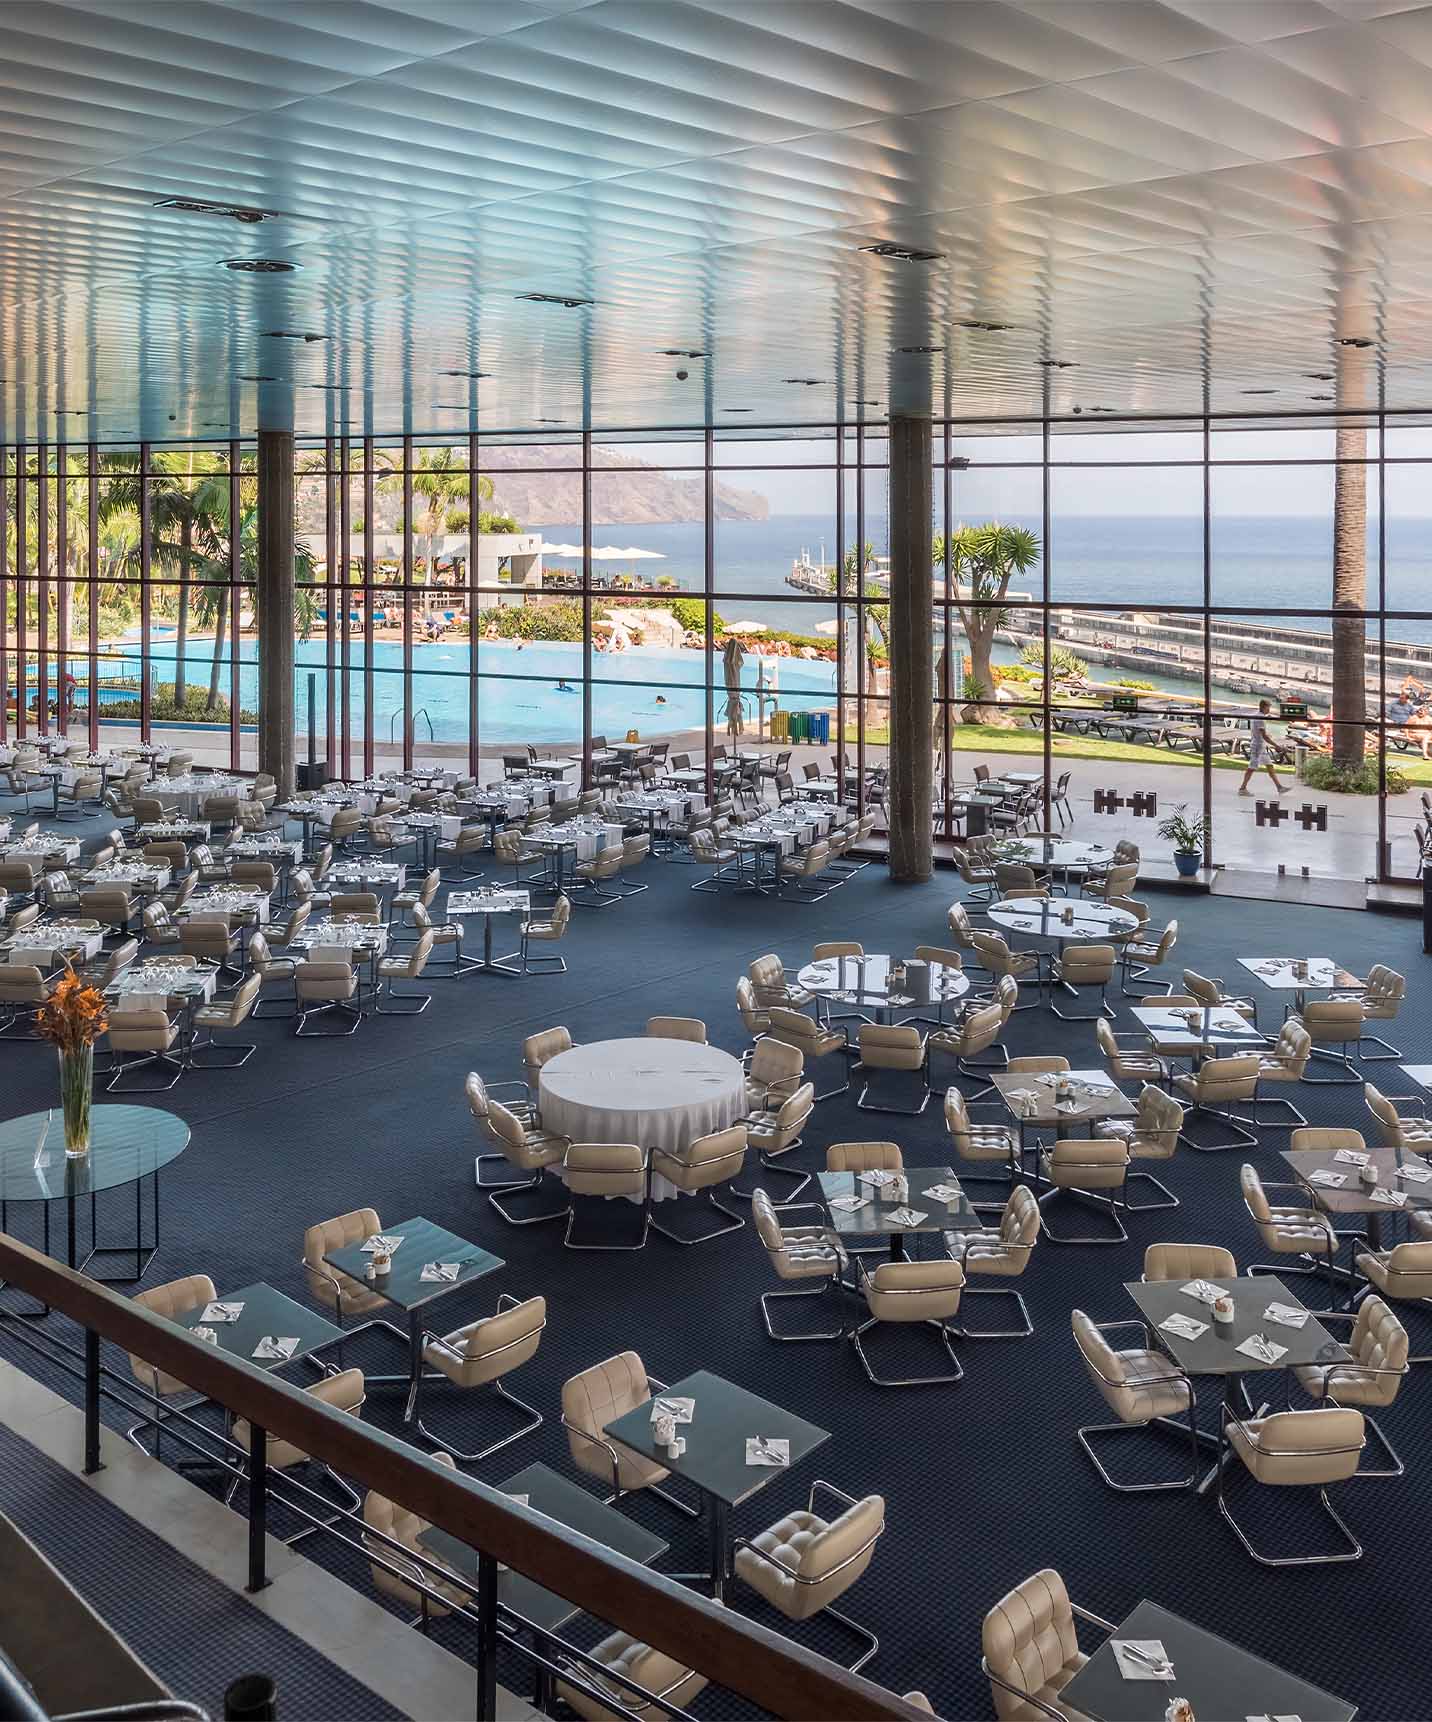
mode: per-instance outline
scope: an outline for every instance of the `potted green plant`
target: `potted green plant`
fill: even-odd
[[[1158,835],[1174,845],[1174,862],[1180,876],[1191,877],[1197,873],[1202,861],[1207,822],[1201,817],[1190,820],[1186,815],[1186,804],[1182,804],[1161,822],[1157,829]]]

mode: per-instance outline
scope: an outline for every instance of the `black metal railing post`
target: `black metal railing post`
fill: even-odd
[[[100,1360],[100,1336],[96,1329],[85,1329],[84,1391],[84,1475],[92,1475],[104,1468],[100,1455],[100,1405],[101,1383]]]
[[[494,1722],[497,1714],[497,1683],[498,1615],[497,1603],[498,1563],[492,1554],[479,1551],[477,1578],[478,1641],[477,1646],[478,1687],[477,1694],[477,1722]]]
[[[257,1592],[268,1585],[266,1570],[266,1532],[268,1489],[267,1435],[265,1430],[251,1424],[248,1475],[248,1573],[247,1592]]]

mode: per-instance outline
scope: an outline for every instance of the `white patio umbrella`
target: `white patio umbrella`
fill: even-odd
[[[593,547],[590,553],[592,561],[628,561],[650,559],[665,559],[663,553],[633,547],[632,548],[609,547]],[[540,546],[542,555],[566,558],[581,558],[584,553],[583,546],[544,543]]]
[[[767,625],[756,621],[744,620],[726,623],[726,632],[730,635],[756,634],[767,631]]]

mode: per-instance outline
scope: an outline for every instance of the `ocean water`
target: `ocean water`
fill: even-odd
[[[1097,602],[1147,609],[1203,599],[1202,528],[1198,517],[1059,517],[1050,535],[1051,599],[1063,605]],[[1276,610],[1327,606],[1331,587],[1331,527],[1323,518],[1218,517],[1212,537],[1213,606],[1254,606],[1270,620],[1326,634],[1324,622],[1276,617]],[[812,635],[836,613],[833,603],[799,598],[785,582],[797,555],[835,560],[833,520],[827,515],[781,515],[762,521],[717,521],[714,607],[724,617]],[[484,742],[563,742],[580,738],[582,717],[580,645],[503,642],[480,643],[479,726]],[[702,727],[707,712],[702,654],[644,651],[593,656],[593,729],[615,736],[635,727],[644,734]],[[467,643],[416,644],[412,703],[417,740],[458,741],[467,736],[469,704]],[[1432,640],[1432,521],[1404,517],[1388,522],[1387,605],[1429,612],[1388,621],[1389,639]],[[595,543],[631,545],[659,553],[661,561],[643,560],[633,567],[647,577],[670,576],[682,591],[699,591],[704,579],[704,530],[699,522],[596,528]],[[400,735],[404,714],[400,645],[379,641],[374,648],[374,731],[379,741]],[[836,683],[834,664],[781,658],[775,670],[779,703],[787,709],[828,704]],[[310,640],[297,646],[297,709],[306,712],[306,673],[324,666],[324,643]],[[256,641],[241,641],[241,702],[257,704]],[[172,639],[156,638],[151,660],[156,680],[172,680]],[[746,722],[756,718],[758,659],[751,655],[743,671]],[[866,538],[881,553],[889,546],[885,518],[872,514],[866,520]],[[1369,526],[1369,604],[1377,604],[1377,524]],[[580,541],[579,525],[531,523],[553,541]],[[189,675],[206,680],[209,651],[201,640],[192,647]],[[726,695],[718,663],[713,703],[717,726],[724,725]],[[362,724],[362,676],[352,678],[351,708],[355,724]],[[1015,589],[1039,597],[1044,573],[1037,566]],[[1189,693],[1191,684],[1145,676],[1166,691]],[[362,641],[354,640],[351,661],[361,669]],[[138,657],[121,660],[131,674],[139,671]],[[998,647],[996,659],[1007,662],[1016,653]],[[322,675],[316,690],[322,719]]]

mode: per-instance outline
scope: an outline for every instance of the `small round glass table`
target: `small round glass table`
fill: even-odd
[[[993,847],[993,859],[1003,863],[1020,864],[1067,874],[1105,868],[1114,861],[1114,852],[1099,843],[1047,835],[1033,834],[1002,840]]]
[[[860,1012],[872,1011],[877,1022],[892,1022],[898,1014],[936,1006],[943,1021],[943,1006],[963,997],[970,989],[969,977],[960,970],[941,963],[904,959],[904,978],[892,986],[891,969],[899,960],[889,954],[869,953],[865,955],[820,959],[800,969],[797,984],[823,1001],[854,1004]]]
[[[992,904],[987,911],[989,920],[1004,929],[1062,942],[1074,940],[1100,942],[1125,936],[1139,928],[1138,918],[1129,912],[1096,900],[1065,898],[1058,899],[1014,898]]]
[[[0,1230],[8,1230],[8,1205],[39,1202],[43,1212],[44,1252],[51,1255],[51,1204],[65,1202],[65,1260],[69,1267],[87,1272],[98,1258],[133,1256],[135,1273],[91,1276],[125,1282],[142,1278],[159,1245],[159,1172],[184,1152],[191,1138],[187,1122],[159,1108],[127,1104],[95,1104],[91,1114],[91,1147],[85,1156],[69,1157],[65,1148],[63,1116],[59,1108],[0,1121]],[[134,1185],[134,1243],[102,1245],[99,1240],[96,1197],[103,1192]],[[77,1261],[77,1206],[87,1198],[90,1206],[89,1252]],[[150,1180],[152,1195],[152,1239],[145,1243],[142,1200],[145,1180]]]

